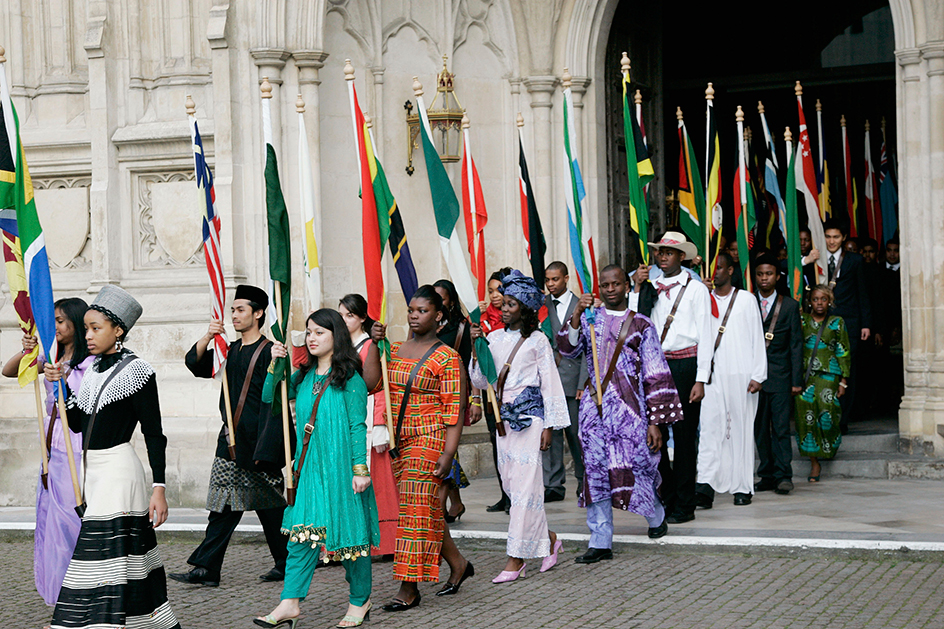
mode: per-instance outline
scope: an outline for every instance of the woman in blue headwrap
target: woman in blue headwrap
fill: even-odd
[[[496,368],[500,373],[498,388],[501,404],[501,420],[506,422],[506,436],[498,438],[498,465],[505,492],[511,497],[510,518],[506,551],[509,557],[505,568],[492,582],[506,583],[525,575],[525,559],[543,557],[541,573],[556,565],[561,546],[554,532],[549,530],[544,509],[544,489],[541,451],[548,449],[551,441],[551,430],[569,426],[570,421],[563,389],[550,344],[546,336],[538,331],[539,323],[538,312],[544,301],[544,296],[534,280],[515,270],[504,277],[502,317],[505,328],[491,332],[487,337]],[[488,383],[474,359],[469,369],[473,385],[485,389]],[[475,325],[472,332],[474,339],[482,336],[481,328]],[[502,368],[507,365],[505,376],[501,375]]]

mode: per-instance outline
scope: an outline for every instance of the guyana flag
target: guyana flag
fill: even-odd
[[[680,207],[680,227],[685,234],[696,246],[703,259],[707,259],[705,231],[707,225],[704,192],[694,153],[693,147],[682,117],[681,108],[677,109],[679,144],[680,148],[679,161],[679,187],[678,196]]]
[[[627,159],[631,227],[638,237],[641,257],[644,264],[649,264],[648,248],[647,243],[649,239],[649,212],[644,187],[654,178],[654,172],[634,111],[630,89],[631,81],[627,57],[624,67],[622,82],[623,98],[624,133]]]

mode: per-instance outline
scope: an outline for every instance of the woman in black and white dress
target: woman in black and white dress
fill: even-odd
[[[75,549],[55,609],[52,625],[54,629],[131,626],[143,629],[172,629],[181,627],[167,601],[165,572],[156,545],[154,529],[167,519],[168,508],[164,494],[166,438],[163,434],[154,368],[121,345],[142,311],[140,304],[121,288],[105,285],[85,315],[86,338],[90,354],[97,355],[78,392],[70,397],[68,420],[72,432],[81,432],[87,453],[84,486],[87,507]],[[138,423],[145,439],[154,485],[149,493],[143,467],[129,442]],[[47,374],[54,381],[59,373]]]

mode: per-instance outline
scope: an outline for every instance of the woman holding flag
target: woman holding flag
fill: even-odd
[[[37,590],[49,606],[55,605],[82,524],[75,511],[75,501],[61,419],[58,415],[55,390],[51,381],[46,380],[45,433],[46,450],[49,454],[48,473],[37,482],[36,525],[34,540],[34,576]],[[59,362],[48,363],[43,355],[39,356],[39,369],[52,373],[58,364],[65,370],[68,390],[79,391],[83,377],[95,357],[89,354],[84,334],[84,316],[88,308],[87,303],[80,298],[68,298],[55,301],[56,342],[59,349]],[[4,365],[2,373],[5,377],[16,378],[21,358],[33,351],[37,344],[36,336],[23,335],[23,352],[15,355]],[[81,435],[69,432],[73,453],[81,452],[82,445]],[[75,461],[77,476],[81,470],[80,461]]]
[[[474,574],[474,567],[459,551],[446,528],[439,498],[439,486],[449,475],[462,431],[460,416],[460,390],[461,368],[459,354],[436,338],[444,313],[443,300],[432,285],[424,285],[417,290],[409,304],[408,321],[412,337],[405,342],[393,344],[388,368],[391,405],[396,415],[394,471],[399,486],[400,508],[394,563],[394,577],[402,583],[393,601],[382,608],[389,612],[404,611],[420,605],[418,582],[438,582],[440,561],[445,558],[451,569],[450,579],[437,595],[454,595],[465,580]],[[370,336],[378,345],[386,338],[386,325],[375,322]]]

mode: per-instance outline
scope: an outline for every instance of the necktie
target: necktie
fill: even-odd
[[[766,319],[768,315],[768,303],[767,299],[762,299],[761,303],[762,305],[762,320],[766,320]]]
[[[668,285],[664,285],[658,282],[656,284],[657,292],[657,296],[660,296],[664,293],[668,297],[672,288],[680,285],[679,281]]]
[[[555,298],[555,299],[552,300],[552,302],[555,306],[559,306],[561,302],[560,301],[560,300]]]
[[[835,259],[835,255],[831,255],[828,264],[828,280],[832,280],[836,268]]]

